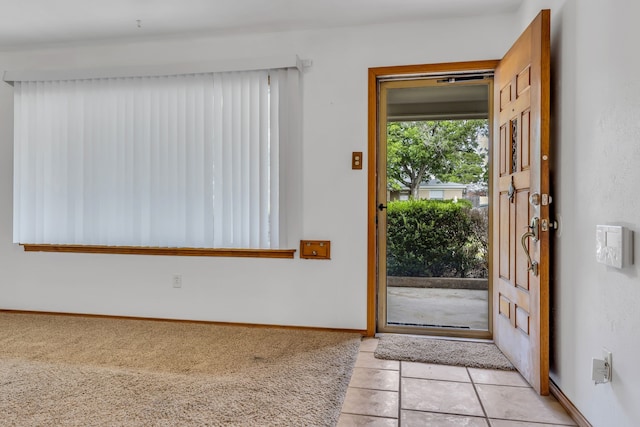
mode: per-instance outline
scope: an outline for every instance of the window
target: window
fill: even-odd
[[[444,198],[444,190],[429,190],[429,199],[438,200],[443,200]]]
[[[286,69],[141,77],[98,78],[50,81],[16,81],[14,85],[14,153],[14,242],[24,244],[84,245],[187,248],[279,248],[286,240],[283,218],[287,196],[281,190],[282,179],[287,177],[287,163],[280,159],[298,139],[298,70]]]

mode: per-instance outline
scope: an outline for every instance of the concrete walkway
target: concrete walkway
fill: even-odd
[[[387,323],[392,324],[402,324],[449,327],[484,330],[488,329],[488,290],[427,288],[405,287],[387,287]]]

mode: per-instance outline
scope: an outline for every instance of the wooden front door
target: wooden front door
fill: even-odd
[[[544,10],[533,21],[500,62],[495,72],[494,87],[495,92],[493,136],[493,201],[494,211],[492,227],[493,243],[492,259],[494,331],[494,341],[532,386],[542,395],[549,393],[549,228],[549,206],[551,202],[549,183],[550,146],[549,141],[550,73],[550,11]]]

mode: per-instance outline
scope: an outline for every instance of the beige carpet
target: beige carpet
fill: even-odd
[[[434,339],[404,335],[382,335],[374,354],[375,358],[394,360],[398,360],[479,368],[507,370],[516,370],[495,344],[488,343]]]
[[[329,426],[336,424],[357,355],[360,339],[358,334],[301,330],[223,326],[207,324],[10,313],[0,313],[0,425],[7,426]]]

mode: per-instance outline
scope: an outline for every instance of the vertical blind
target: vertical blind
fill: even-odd
[[[284,234],[280,226],[284,196],[279,189],[285,166],[279,157],[295,139],[290,129],[297,117],[298,71],[291,69],[268,70],[145,77],[104,78],[71,80],[14,82],[14,243],[216,248],[278,248]]]

